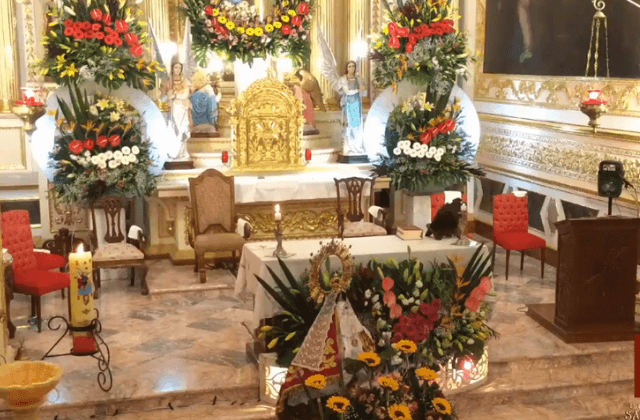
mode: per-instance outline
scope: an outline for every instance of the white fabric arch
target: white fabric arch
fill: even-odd
[[[82,92],[86,91],[88,95],[100,93],[123,100],[138,111],[144,122],[144,129],[151,145],[150,153],[154,163],[149,167],[151,174],[160,175],[168,155],[176,155],[180,148],[180,143],[173,132],[169,130],[162,114],[151,98],[141,91],[125,85],[115,91],[111,91],[93,82],[84,83],[80,88]],[[35,122],[36,130],[31,137],[32,154],[46,177],[52,182],[55,171],[51,164],[52,162],[48,155],[54,150],[56,127],[55,112],[59,107],[57,97],[70,104],[69,91],[67,87],[61,87],[48,98],[47,105],[48,112]]]

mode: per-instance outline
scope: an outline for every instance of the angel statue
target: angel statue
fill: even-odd
[[[343,155],[340,159],[341,163],[364,163],[368,162],[364,144],[364,123],[362,111],[362,98],[367,95],[366,84],[362,78],[356,73],[356,61],[347,62],[344,76],[339,76],[335,58],[319,28],[318,31],[318,39],[320,43],[322,55],[322,64],[321,69],[322,75],[330,81],[332,87],[341,97],[343,136]]]
[[[295,79],[289,82],[295,96],[302,101],[305,106],[303,114],[305,120],[305,124],[303,134],[308,135],[319,134],[315,121],[315,116],[314,107],[318,107],[322,111],[326,111],[323,101],[322,93],[317,79],[310,73],[303,69],[299,69],[294,73]]]
[[[193,135],[201,134],[205,134],[209,136],[218,134],[218,127],[219,103],[221,99],[221,94],[219,89],[217,83],[211,84],[208,76],[204,70],[198,69],[194,75],[192,83],[193,92],[191,96],[192,121],[193,127],[191,131]]]

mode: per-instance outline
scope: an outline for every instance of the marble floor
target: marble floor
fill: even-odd
[[[94,359],[68,356],[50,360],[60,364],[65,372],[63,378],[43,409],[43,419],[75,420],[116,416],[122,420],[200,419],[269,419],[272,415],[270,409],[256,404],[258,392],[258,371],[245,354],[245,347],[252,339],[242,323],[251,321],[249,306],[232,298],[234,277],[226,270],[210,270],[208,284],[201,286],[191,266],[176,267],[164,260],[151,262],[148,277],[151,296],[142,296],[138,287],[130,287],[127,279],[103,281],[103,292],[97,303],[103,326],[103,336],[111,351],[113,387],[108,394],[100,390],[96,380],[98,369]],[[540,262],[526,257],[523,273],[519,269],[519,259],[512,256],[509,281],[505,280],[505,254],[499,249],[496,259],[494,296],[487,297],[493,309],[489,324],[502,335],[490,345],[490,361],[498,366],[492,382],[468,401],[494,390],[530,386],[522,372],[535,368],[537,358],[587,356],[597,353],[618,352],[623,360],[616,362],[624,373],[633,372],[632,360],[626,362],[627,352],[633,349],[633,342],[585,344],[565,344],[525,315],[526,304],[554,302],[555,269],[547,265],[544,279],[540,279]],[[57,339],[59,333],[45,328],[40,334],[28,325],[29,301],[23,296],[17,296],[12,303],[11,313],[19,330],[10,345],[18,347],[22,341],[30,358],[38,360]],[[58,293],[43,298],[43,316],[65,315],[66,305]],[[620,419],[630,403],[640,402],[632,398],[632,386],[614,401],[620,404]],[[540,381],[554,382],[557,370],[542,368]],[[494,419],[518,419],[518,416],[499,416],[492,414]],[[517,411],[519,402],[503,405]],[[65,351],[70,345],[70,339],[60,344]],[[472,416],[460,417],[465,420],[477,420]],[[533,417],[539,419],[557,417]]]

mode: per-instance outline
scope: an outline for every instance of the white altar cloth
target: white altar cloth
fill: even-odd
[[[436,261],[439,263],[447,261],[447,257],[459,256],[463,258],[460,264],[466,264],[480,244],[473,241],[471,246],[464,247],[452,245],[456,238],[437,241],[431,238],[426,238],[422,240],[405,241],[393,235],[370,238],[345,238],[344,243],[351,246],[351,254],[355,259],[355,263],[366,263],[374,257],[384,261],[391,257],[397,260],[407,259],[409,256],[407,247],[411,247],[411,255],[426,264]],[[261,319],[270,317],[280,312],[280,306],[271,298],[257,281],[255,276],[257,275],[271,285],[275,284],[267,269],[268,265],[286,284],[286,280],[276,258],[270,256],[275,247],[275,241],[245,243],[243,250],[235,286],[235,297],[241,299],[252,293],[255,297],[253,321],[254,327],[258,325]],[[291,273],[297,278],[306,270],[311,269],[309,260],[312,253],[317,253],[320,248],[319,239],[302,240],[284,241],[283,246],[288,252],[296,254],[284,260]],[[329,242],[326,238],[323,243]],[[332,267],[332,270],[340,267]]]

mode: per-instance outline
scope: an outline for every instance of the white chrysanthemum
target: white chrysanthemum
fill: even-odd
[[[420,292],[419,289],[415,288],[417,289],[414,289],[413,294],[414,297],[418,297],[420,296]]]
[[[429,152],[430,154],[435,155],[437,151],[437,149],[433,146],[429,148]]]
[[[416,142],[414,143],[413,143],[412,147],[417,150],[420,149],[421,144],[417,142]]]
[[[438,162],[440,162],[442,157],[442,155],[436,154],[434,157],[434,159]]]
[[[98,155],[99,160],[106,163],[107,159],[106,153],[103,152]]]
[[[373,296],[372,301],[374,302],[378,302],[378,301],[380,297],[377,293],[376,295]]]
[[[417,151],[415,149],[411,149],[411,152],[410,150],[409,156],[413,158],[417,157]]]
[[[423,285],[422,281],[418,280],[415,284],[415,287],[420,288],[424,287],[423,286]]]
[[[121,160],[123,156],[123,154],[122,152],[118,150],[113,153],[113,157],[118,160]]]
[[[365,292],[365,298],[369,299],[371,297],[372,293],[373,292],[369,289],[368,288]]]
[[[429,146],[425,144],[422,144],[420,148],[420,150],[425,151],[423,152],[427,153],[429,149]]]
[[[95,165],[98,165],[101,161],[101,159],[96,155],[95,155],[91,157],[91,163]]]
[[[116,160],[110,160],[108,163],[109,168],[114,169],[118,167],[118,164]]]
[[[71,160],[73,160],[77,161],[78,159],[77,155],[71,154],[70,157]]]
[[[437,150],[437,154],[443,155],[446,151],[447,150],[443,147],[439,147]]]
[[[107,151],[105,154],[106,160],[112,159],[113,157],[113,152],[111,151]]]
[[[106,169],[107,167],[107,165],[105,161],[100,161],[98,165],[99,168],[102,169]]]
[[[91,153],[88,151],[86,151],[85,150],[84,155],[86,158],[90,158],[91,157]]]
[[[113,122],[117,122],[120,118],[120,114],[117,112],[111,112],[110,115],[110,121]]]
[[[93,105],[94,106],[91,106],[89,110],[92,115],[96,116],[98,115],[98,111],[97,106]]]
[[[82,157],[77,157],[77,159],[76,159],[78,164],[83,165],[84,165],[84,158]]]
[[[133,146],[131,149],[132,153],[135,155],[139,154],[140,152],[140,150],[138,146]]]
[[[125,155],[129,155],[131,153],[131,149],[127,146],[124,146],[121,150],[122,154]]]
[[[425,156],[430,159],[433,158],[434,154],[431,150],[430,150],[425,153]]]
[[[372,309],[376,311],[380,310],[382,306],[380,302],[376,302],[373,306]]]
[[[426,154],[426,152],[424,150],[420,149],[419,151],[418,149],[417,156],[420,158],[424,158]]]
[[[394,155],[396,155],[396,156],[401,154],[402,150],[398,147],[394,148],[393,151]]]

